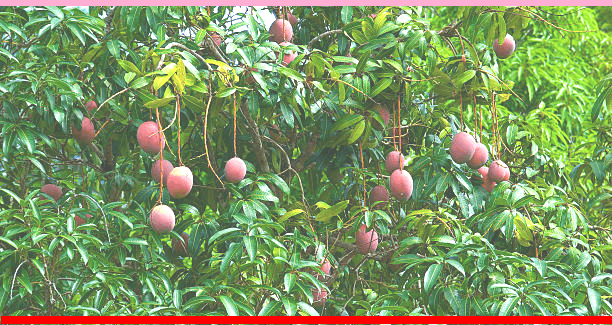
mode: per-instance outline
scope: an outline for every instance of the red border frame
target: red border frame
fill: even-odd
[[[612,316],[0,316],[0,324],[178,324],[287,324],[378,324],[382,323],[395,324],[612,324]],[[77,5],[87,1],[89,6],[101,1],[98,5],[109,5],[115,3],[119,5],[141,5],[145,4],[142,0],[129,0],[125,1],[109,0],[90,0],[84,1],[64,0],[64,5]],[[522,0],[505,0],[503,4],[526,5],[575,5],[579,2],[563,0],[537,0],[533,2]],[[322,0],[314,0],[313,5],[361,5],[372,4],[371,0],[335,0],[330,3]],[[263,1],[259,0],[230,0],[226,5],[271,5],[279,0],[271,0]],[[50,5],[57,2],[53,0],[26,0],[22,2],[10,0],[5,5]],[[411,1],[411,5],[427,5],[431,6],[450,5],[458,5],[450,0],[422,1]],[[489,4],[489,1],[477,0],[471,0],[461,5],[468,5]],[[202,5],[196,0],[181,0],[178,5]],[[610,5],[606,0],[591,0],[586,2],[591,5]],[[286,1],[277,5],[304,5],[293,1]],[[159,0],[147,1],[146,5],[160,5]],[[402,1],[392,0],[385,5],[400,5]],[[221,4],[217,0],[210,4]]]
[[[0,324],[178,324],[302,324],[378,324],[382,323],[397,324],[612,324],[612,316],[1,316]]]

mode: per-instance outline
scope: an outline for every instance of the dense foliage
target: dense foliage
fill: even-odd
[[[43,7],[1,7],[0,12],[0,172],[0,315],[589,315],[612,314],[611,261],[612,167],[612,12],[610,8],[462,7],[301,7],[281,8],[209,7]],[[161,154],[175,166],[187,165],[193,174],[193,189],[184,199],[174,199],[151,178],[151,168],[158,156],[142,151],[135,134],[145,120],[161,124],[167,144]],[[483,189],[479,173],[451,159],[448,148],[454,135],[463,129],[488,147],[490,161],[501,159],[510,166],[511,179],[497,184],[491,193]],[[375,185],[389,185],[384,158],[395,148],[403,153],[415,187],[410,198],[376,206],[367,195]],[[290,11],[297,18],[292,45],[281,47],[269,39],[269,24],[262,19],[263,10],[281,17]],[[173,232],[166,234],[154,232],[149,219],[151,209],[162,202],[177,215]],[[354,240],[362,224],[379,235],[377,251],[363,255]],[[247,163],[246,179],[230,184],[224,174],[225,162],[236,155]],[[509,33],[516,41],[516,50],[508,59],[499,59],[493,51],[493,42]],[[57,202],[39,190],[52,182],[64,192]],[[87,131],[83,118],[92,120],[96,135],[91,143],[80,137]],[[189,233],[185,255],[171,248],[182,241],[183,231]],[[299,54],[285,65],[280,50]],[[332,272],[319,270],[327,258]],[[85,104],[93,100],[98,106],[89,112]]]

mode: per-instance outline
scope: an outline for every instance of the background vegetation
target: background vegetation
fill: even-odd
[[[0,314],[9,315],[596,315],[612,313],[609,265],[611,261],[612,69],[612,12],[611,8],[553,7],[300,7],[282,8],[194,7],[88,7],[87,13],[77,8],[41,7],[1,7],[0,12],[0,117],[2,146],[0,156]],[[173,233],[158,235],[149,225],[149,212],[158,202],[160,187],[151,180],[150,169],[156,158],[140,149],[135,134],[142,121],[155,120],[157,111],[168,142],[163,156],[178,166],[178,153],[194,175],[194,188],[185,199],[172,199],[165,189],[161,201],[172,208],[178,218]],[[477,172],[452,161],[447,150],[454,134],[462,129],[480,137],[491,153],[508,163],[513,176],[489,193],[482,189]],[[366,197],[372,186],[389,183],[382,164],[388,152],[397,147],[407,156],[406,168],[414,178],[414,192],[408,201],[391,200],[381,211],[371,207]],[[292,47],[300,55],[288,66],[281,65],[260,13],[268,10],[279,16],[290,11],[298,18]],[[234,154],[234,115],[236,119],[236,154],[248,163],[247,178],[238,184],[226,183],[222,167]],[[381,238],[377,251],[364,256],[355,250],[355,232],[362,223],[375,228]],[[97,134],[92,144],[80,145],[70,131],[84,116],[93,119]],[[509,32],[518,44],[512,56],[500,61],[492,50],[494,40]],[[187,257],[176,256],[169,243],[185,230],[190,234]],[[49,182],[60,186],[65,194],[56,202],[38,191]],[[385,128],[374,104],[381,103],[397,114]],[[313,291],[322,287],[330,293],[325,304],[313,303]],[[325,257],[332,265],[331,275],[323,277],[318,268]],[[74,216],[92,215],[84,225],[76,226]],[[95,100],[100,108],[87,112],[85,102]],[[393,138],[393,125],[400,123],[402,136]],[[212,31],[224,38],[220,46],[214,44]]]

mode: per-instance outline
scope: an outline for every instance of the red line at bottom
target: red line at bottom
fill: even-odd
[[[0,324],[293,324],[379,324],[383,323],[392,324],[612,324],[612,316],[1,316]]]

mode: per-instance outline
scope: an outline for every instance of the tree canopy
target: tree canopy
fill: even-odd
[[[611,315],[611,298],[612,134],[612,8],[604,7],[97,7],[0,7],[0,184],[0,315]],[[261,17],[266,11],[278,18],[273,28]]]

